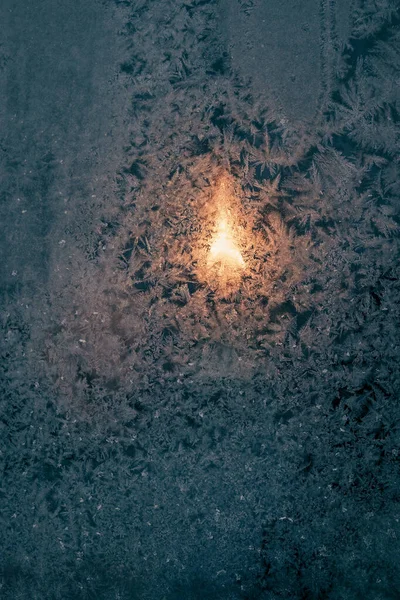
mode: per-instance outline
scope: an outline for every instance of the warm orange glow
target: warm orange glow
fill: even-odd
[[[209,251],[208,262],[208,266],[213,266],[219,263],[223,267],[233,270],[243,269],[245,267],[245,263],[241,253],[235,241],[233,231],[225,215],[222,215],[219,220],[216,233],[213,240]]]
[[[244,213],[240,193],[235,184],[233,177],[225,173],[219,173],[215,180],[211,190],[204,195],[202,209],[199,215],[202,222],[202,233],[194,253],[198,264],[196,270],[199,280],[206,283],[221,297],[226,297],[238,290],[243,282],[250,272],[248,263],[252,244],[252,236],[249,232],[249,218]]]

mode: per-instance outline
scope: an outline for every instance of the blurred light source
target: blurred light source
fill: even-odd
[[[241,253],[235,241],[233,229],[229,224],[227,217],[225,215],[221,215],[217,225],[217,230],[210,247],[208,258],[208,266],[211,267],[219,263],[224,270],[230,270],[234,271],[243,269],[245,267],[245,263]]]
[[[228,297],[240,289],[241,283],[250,272],[248,261],[252,259],[251,251],[253,240],[251,225],[251,218],[244,214],[241,200],[239,183],[235,186],[235,179],[226,172],[216,173],[211,189],[206,191],[202,199],[202,205],[198,215],[201,220],[201,231],[198,244],[194,248],[194,255],[196,259],[196,273],[199,281],[206,283],[220,297]]]

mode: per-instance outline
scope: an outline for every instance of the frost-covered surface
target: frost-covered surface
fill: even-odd
[[[1,376],[1,592],[4,598],[208,599],[396,599],[399,591],[399,332],[399,16],[396,2],[363,2],[352,7],[350,39],[346,45],[334,37],[333,3],[321,1],[321,82],[318,111],[311,124],[288,120],[281,105],[269,104],[237,71],[221,34],[219,5],[211,0],[117,2],[127,21],[121,33],[125,53],[118,82],[132,102],[125,122],[119,173],[100,199],[69,201],[70,214],[35,234],[47,247],[48,271],[37,278],[6,274],[2,297]],[[244,226],[256,242],[245,251],[251,268],[235,293],[226,298],[199,276],[196,251],[210,224],[203,217],[221,173],[230,174],[241,206]],[[8,187],[3,199],[10,202],[16,164],[4,161]],[[256,2],[240,2],[244,15],[254,14]],[[43,190],[45,175],[34,189]],[[94,163],[93,178],[102,170]]]

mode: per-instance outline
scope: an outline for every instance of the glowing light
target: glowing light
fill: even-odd
[[[231,270],[243,269],[245,267],[245,263],[241,253],[234,239],[234,235],[232,229],[227,221],[226,217],[221,217],[218,223],[217,230],[209,251],[208,262],[209,266],[213,266],[219,263],[223,267],[228,268]]]

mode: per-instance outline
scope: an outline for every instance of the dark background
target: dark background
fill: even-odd
[[[89,1],[3,0],[0,9],[0,353],[0,597],[7,599],[236,599],[387,600],[399,598],[399,192],[399,15],[397,2],[352,1],[186,0]],[[259,263],[232,297],[223,298],[196,276],[194,246],[204,226],[199,215],[200,198],[207,197],[221,168],[233,175],[247,219],[265,246],[251,250]]]

